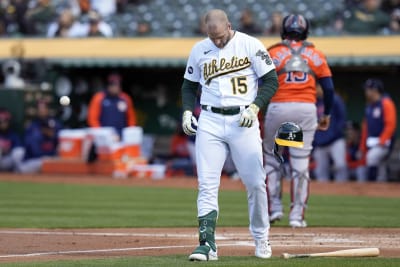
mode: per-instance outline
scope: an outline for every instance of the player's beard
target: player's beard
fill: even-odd
[[[224,48],[227,44],[232,38],[234,34],[231,30],[228,30],[228,34],[227,39],[223,42],[221,47],[219,48]]]

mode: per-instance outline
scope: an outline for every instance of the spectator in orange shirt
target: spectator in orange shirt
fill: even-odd
[[[363,119],[360,149],[365,156],[367,169],[368,169],[368,181],[387,181],[386,166],[386,161],[393,147],[395,140],[396,120],[396,107],[392,99],[385,92],[382,80],[370,78],[364,84],[364,90],[367,103],[364,120]]]
[[[94,94],[89,104],[88,117],[88,125],[91,127],[114,127],[114,128],[120,136],[123,128],[136,125],[136,116],[133,103],[129,95],[122,91],[121,82],[121,76],[115,73],[111,73],[108,77],[106,90]]]

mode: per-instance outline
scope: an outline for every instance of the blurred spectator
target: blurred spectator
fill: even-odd
[[[239,29],[238,30],[244,33],[252,35],[261,35],[262,33],[262,29],[255,23],[252,11],[249,9],[244,9],[241,14],[240,21]]]
[[[136,125],[136,115],[133,103],[129,95],[122,91],[121,84],[121,75],[113,73],[108,76],[106,89],[93,95],[90,101],[88,111],[88,125],[91,127],[114,127],[119,135],[120,137],[123,128]]]
[[[100,15],[104,18],[106,18],[110,16],[115,14],[117,9],[117,1],[115,0],[91,0],[90,2],[90,6],[92,10],[94,10],[98,11]]]
[[[0,108],[0,171],[15,171],[22,161],[25,153],[22,143],[19,136],[11,127],[11,114],[7,109]]]
[[[267,27],[265,33],[267,35],[274,35],[279,36],[281,33],[283,16],[281,12],[277,11],[271,14],[271,18],[270,19],[267,23]]]
[[[367,175],[369,181],[387,181],[386,165],[386,161],[393,147],[395,141],[396,119],[396,108],[394,103],[388,95],[384,91],[384,86],[382,81],[378,79],[368,79],[364,84],[364,90],[367,103],[364,120],[362,126],[362,134],[360,146],[360,149],[365,156],[368,174]]]
[[[28,9],[27,1],[23,0],[12,0],[10,1],[2,2],[1,19],[3,21],[4,33],[11,36],[16,35],[27,34],[28,32],[27,27],[26,29],[25,15]]]
[[[399,8],[400,8],[400,0],[383,0],[382,3],[381,7],[383,11],[385,11],[387,13],[391,13],[394,9]]]
[[[381,0],[362,0],[357,6],[351,7],[343,13],[343,17],[336,21],[335,26],[336,30],[340,32],[348,33],[353,34],[375,34],[384,33],[388,31],[390,26],[390,16],[381,10]]]
[[[129,3],[131,1],[127,0],[116,0],[116,12],[120,14],[126,12],[126,7]]]
[[[396,34],[400,33],[400,7],[395,9],[394,9],[392,13],[391,12],[391,16],[390,29],[392,33],[396,33]]]
[[[47,33],[47,37],[60,37],[64,38],[73,37],[82,37],[86,36],[85,27],[78,21],[77,21],[73,15],[72,11],[69,9],[64,9],[59,16],[57,22],[54,22],[49,25]]]
[[[346,124],[346,112],[344,103],[340,96],[335,93],[331,111],[331,116],[329,128],[326,131],[316,130],[313,145],[314,148],[313,155],[315,166],[314,174],[317,181],[326,182],[330,180],[332,169],[335,182],[343,182],[348,180],[347,166],[346,163],[346,144],[344,135],[344,131]],[[316,87],[317,97],[317,107],[318,119],[324,114],[323,93],[322,89],[319,85]],[[331,166],[331,162],[334,164]]]
[[[89,12],[90,9],[91,11],[91,5],[90,0],[78,0],[80,9],[82,14],[85,14]]]
[[[359,152],[361,133],[360,125],[357,123],[352,121],[348,121],[346,127],[346,159],[348,168],[349,178],[355,178],[356,181],[361,182],[366,182],[366,175],[365,160],[363,160],[362,156]]]
[[[1,16],[0,19],[0,36],[2,36],[6,35],[6,28],[4,20]]]
[[[5,61],[2,66],[2,70],[5,78],[4,79],[4,86],[5,88],[14,89],[14,88],[19,89],[23,89],[25,85],[25,81],[20,77],[21,69],[21,65],[19,61],[12,59]]]
[[[199,18],[199,19],[197,27],[194,30],[194,35],[199,36],[205,37],[207,36],[205,20],[205,16],[204,15]]]
[[[390,26],[391,33],[400,33],[400,0],[387,0],[382,2],[382,10],[391,16]]]
[[[84,5],[81,5],[81,2],[85,2],[86,1],[74,0],[52,0],[52,3],[58,13],[60,10],[69,9],[70,9],[73,15],[77,18],[81,16],[82,14],[86,14],[88,11],[89,10],[84,11],[83,9],[85,8]]]
[[[99,13],[94,10],[90,10],[88,14],[88,18],[89,20],[87,25],[87,32],[86,36],[91,37],[111,37],[113,36],[113,32],[111,26],[107,23],[103,21]]]
[[[24,134],[25,158],[23,162],[19,165],[18,171],[22,173],[35,173],[40,172],[44,158],[52,157],[57,155],[58,134],[62,127],[61,122],[57,119],[50,115],[50,111],[47,103],[43,101],[38,102],[37,116],[26,128]]]
[[[56,16],[55,10],[50,0],[39,0],[36,2],[36,6],[28,10],[25,15],[25,19],[26,27],[28,31],[28,34],[33,35],[43,35],[46,33],[48,25],[53,21]]]
[[[167,162],[167,171],[169,175],[176,175],[183,174],[189,176],[194,176],[195,165],[190,153],[189,146],[189,141],[190,143],[189,137],[183,131],[181,124],[178,124],[177,130],[173,135],[171,140],[170,151],[170,158]]]
[[[147,22],[146,21],[142,21],[138,23],[136,30],[136,35],[142,37],[151,35],[152,31],[151,25]]]

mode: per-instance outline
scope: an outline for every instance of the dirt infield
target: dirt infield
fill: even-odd
[[[32,229],[0,229],[0,262],[34,261],[49,260],[93,258],[102,258],[116,256],[161,255],[181,254],[188,255],[197,244],[196,229],[182,228],[171,228],[159,229],[90,229],[68,230],[62,229],[54,230]],[[273,256],[280,256],[282,252],[305,253],[328,251],[351,248],[368,247],[379,247],[382,257],[400,257],[400,229],[367,229],[333,228],[308,228],[304,229],[276,228],[271,229],[270,239],[273,250]],[[219,256],[251,256],[254,252],[254,245],[247,228],[218,228],[216,239],[219,249]]]
[[[7,229],[2,228],[0,232],[0,262],[38,261],[49,260],[93,258],[100,258],[120,256],[189,254],[197,242],[197,229],[193,228],[121,229]],[[392,229],[350,228],[320,228],[312,227],[304,229],[295,229],[280,227],[271,227],[270,239],[273,249],[273,256],[279,256],[284,252],[303,253],[318,252],[360,247],[380,247],[381,257],[400,257],[400,228]],[[192,187],[196,189],[196,180],[191,178],[170,178],[161,180],[139,179],[114,179],[107,177],[85,177],[41,176],[0,175],[0,181],[29,181],[49,183],[104,184],[142,186]],[[367,184],[348,183],[344,184],[327,184],[311,183],[311,194],[331,194],[400,197],[400,184]],[[247,228],[221,228],[217,229],[217,240],[220,256],[242,255],[247,257],[254,254],[254,245]],[[221,188],[227,190],[245,190],[240,182],[222,179]],[[288,183],[284,182],[284,191],[288,192],[289,188]]]

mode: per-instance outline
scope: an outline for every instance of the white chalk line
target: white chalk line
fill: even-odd
[[[27,231],[5,230],[0,232],[0,234],[7,234],[30,235],[53,235],[76,236],[103,236],[110,237],[117,236],[115,237],[127,236],[150,237],[181,238],[188,238],[197,237],[197,234],[177,234],[159,233],[161,234],[153,233],[121,233],[99,232],[86,232],[64,231]]]
[[[77,254],[88,254],[95,253],[116,252],[132,251],[139,250],[147,250],[162,249],[166,249],[185,248],[190,246],[181,245],[179,246],[168,246],[146,247],[124,248],[101,249],[95,250],[81,250],[61,251],[57,251],[41,252],[22,254],[18,254],[0,255],[0,258],[25,257],[44,256],[56,255]]]
[[[276,233],[271,235],[271,237],[292,237],[292,240],[271,240],[271,242],[273,247],[298,247],[299,245],[297,238],[306,237],[315,237],[310,240],[302,240],[302,246],[315,246],[316,243],[321,247],[343,248],[344,247],[353,248],[361,247],[353,244],[358,243],[363,243],[368,242],[365,240],[356,240],[345,238],[335,238],[333,234],[329,234],[295,233],[288,234],[286,233]],[[52,231],[0,230],[0,234],[38,235],[56,235],[79,236],[118,236],[131,236],[165,238],[197,238],[197,234],[192,234],[144,233],[126,233],[95,232],[97,233],[89,232],[61,231]],[[167,249],[188,248],[192,248],[194,245],[178,245],[176,246],[155,246],[145,247],[123,248],[116,248],[92,250],[51,251],[45,252],[40,252],[21,254],[16,254],[0,255],[0,258],[31,257],[40,256],[62,255],[75,254],[82,254],[105,253],[130,251],[151,250]],[[254,241],[242,241],[244,240],[226,243],[219,242],[218,247],[243,246],[254,246]],[[250,234],[236,234],[225,233],[222,235],[216,235],[216,240],[227,240],[234,238],[243,237],[247,239],[251,239]],[[376,239],[381,242],[386,240],[394,242],[398,240],[393,240],[393,236],[383,237],[378,237],[369,237],[368,241],[373,241],[370,239]],[[387,248],[392,248],[392,246],[388,246]],[[326,235],[326,239],[322,237]],[[386,247],[380,246],[382,248]]]
[[[188,238],[197,237],[197,233],[189,234],[165,233],[151,233],[117,232],[91,232],[69,231],[39,231],[17,230],[0,230],[0,234],[10,234],[33,235],[63,235],[72,236],[76,235],[83,236],[83,235],[90,236],[128,236],[151,237],[164,237],[169,238],[173,237],[180,238]],[[285,236],[290,237],[313,237],[317,235],[313,233],[271,233],[270,236],[277,236],[281,237]],[[236,238],[241,237],[252,238],[248,233],[230,233],[218,234],[218,232],[216,236],[223,238],[228,237],[234,237]]]
[[[160,233],[149,233],[109,232],[90,232],[68,231],[38,231],[16,230],[0,230],[0,234],[34,235],[51,235],[74,236],[91,236],[114,237],[123,237],[121,236],[133,237],[166,238],[197,238],[197,234]],[[317,233],[319,234],[311,233],[271,233],[269,238],[273,239],[281,237],[290,237],[294,239],[306,237],[313,237],[313,242],[324,242],[347,243],[367,242],[364,240],[359,240],[347,238],[342,238],[340,234],[325,234]],[[251,235],[244,233],[228,233],[220,234],[216,233],[216,240],[228,240],[234,238],[251,239]],[[394,241],[400,242],[400,238],[396,238],[389,234],[386,237],[383,233],[378,235],[374,235],[368,236],[368,241],[374,240],[385,241]]]
[[[0,258],[29,257],[40,256],[63,255],[74,254],[89,254],[98,253],[121,252],[131,251],[146,250],[155,250],[166,249],[189,248],[194,248],[193,244],[189,245],[165,246],[155,246],[145,247],[123,248],[100,249],[92,250],[82,250],[60,251],[56,251],[40,252],[21,254],[16,254],[0,255]],[[218,247],[245,246],[254,246],[254,244],[249,242],[238,241],[238,242],[222,244],[218,244]]]
[[[193,248],[193,245],[181,245],[177,246],[157,246],[145,247],[123,248],[102,249],[92,250],[81,250],[59,251],[38,252],[32,253],[20,254],[16,254],[0,255],[0,258],[9,258],[30,257],[51,256],[62,255],[85,254],[105,253],[118,252],[136,251],[143,250],[153,250],[168,249],[189,248]],[[254,247],[254,242],[239,241],[238,242],[222,244],[218,244],[218,247],[230,247],[245,246]],[[320,245],[320,247],[339,248],[344,248],[342,247],[351,248],[358,248],[361,246],[326,245]],[[275,247],[297,247],[300,245],[296,244],[290,245],[291,244],[287,244],[280,246],[275,244]],[[303,244],[303,246],[307,246],[307,244]]]

